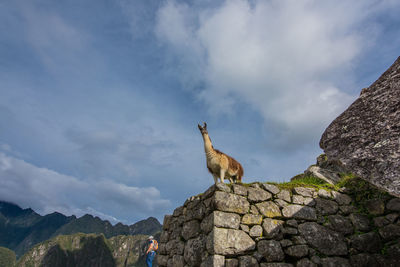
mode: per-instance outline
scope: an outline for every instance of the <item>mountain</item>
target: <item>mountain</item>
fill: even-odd
[[[16,205],[11,203],[0,201],[0,247],[5,247],[13,250],[18,258],[30,249],[34,245],[59,235],[67,235],[77,233],[89,233],[104,234],[107,239],[119,235],[136,235],[138,234],[151,235],[161,231],[161,225],[156,218],[151,217],[145,220],[140,221],[130,226],[119,223],[114,226],[109,222],[94,216],[87,214],[79,218],[75,216],[66,216],[57,212],[43,216],[39,215],[31,209],[23,209]]]
[[[78,267],[102,266],[113,267],[145,267],[145,260],[144,252],[147,242],[147,235],[123,236],[117,236],[107,239],[103,234],[84,234],[80,233],[71,235],[61,235],[36,245],[28,252],[21,257],[15,266],[22,267],[67,267],[71,266]]]

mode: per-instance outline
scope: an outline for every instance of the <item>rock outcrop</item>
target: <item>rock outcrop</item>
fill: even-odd
[[[158,260],[159,266],[174,267],[194,266],[207,267],[236,267],[259,267],[332,266],[397,266],[400,261],[400,199],[389,195],[359,178],[350,178],[344,187],[338,190],[324,189],[316,187],[285,187],[264,183],[255,183],[250,185],[228,184],[213,185],[205,193],[190,198],[170,215],[165,216],[160,242]]]
[[[394,195],[400,197],[400,56],[391,67],[375,82],[369,87],[362,90],[359,98],[343,113],[331,123],[324,133],[320,141],[320,146],[331,160],[339,160],[349,169],[364,179]]]

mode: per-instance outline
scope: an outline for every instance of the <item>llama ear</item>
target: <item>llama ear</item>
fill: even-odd
[[[204,124],[203,128],[207,130],[207,125],[205,121]]]
[[[199,123],[198,126],[199,130],[202,130],[202,128]]]

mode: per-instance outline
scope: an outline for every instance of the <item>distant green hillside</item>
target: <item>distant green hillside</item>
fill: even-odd
[[[130,226],[119,223],[114,226],[110,223],[92,215],[86,215],[80,218],[73,216],[66,216],[56,212],[48,215],[42,216],[38,214],[31,209],[22,209],[18,206],[10,203],[0,201],[0,246],[13,250],[18,259],[34,245],[49,239],[58,235],[72,234],[77,233],[91,233],[104,234],[106,238],[121,235],[133,235],[140,234],[153,235],[161,230],[161,225],[157,219],[151,217],[145,220],[140,221]]]
[[[80,234],[62,235],[41,243],[33,247],[29,252],[22,256],[17,263],[17,267],[89,267],[93,266],[116,267],[145,267],[144,256],[144,252],[147,240],[147,235],[125,236],[118,236],[107,239],[103,235],[89,234]]]
[[[3,247],[0,247],[0,266],[3,267],[14,267],[16,261],[16,257],[14,252],[13,251]]]

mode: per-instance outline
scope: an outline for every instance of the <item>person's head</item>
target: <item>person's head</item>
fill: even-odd
[[[149,240],[153,240],[155,238],[153,236],[149,236],[148,239]]]

